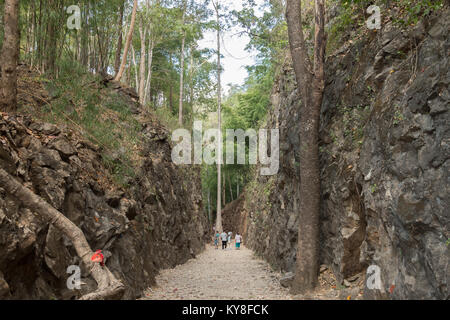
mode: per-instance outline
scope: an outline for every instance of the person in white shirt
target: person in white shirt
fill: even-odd
[[[231,250],[231,244],[232,232],[230,232],[232,231],[228,232],[228,240],[227,238],[228,242],[228,247],[229,245]]]
[[[236,246],[236,250],[239,250],[240,248],[240,247],[242,240],[242,236],[238,233],[236,233],[235,240]]]
[[[222,244],[222,248],[223,250],[227,248],[227,240],[228,236],[227,233],[226,233],[223,231],[220,236],[221,236]]]

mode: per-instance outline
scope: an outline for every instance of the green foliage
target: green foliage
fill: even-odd
[[[394,125],[398,125],[400,122],[404,120],[404,116],[403,115],[399,109],[400,108],[397,108],[394,115],[393,122]]]
[[[273,71],[263,67],[261,68],[255,68],[252,70],[249,69],[251,73],[244,89],[234,91],[225,104],[224,110],[225,116],[225,128],[240,128],[244,129],[253,128],[258,128],[261,120],[264,118],[270,104],[270,94],[273,83]]]
[[[230,93],[224,104],[223,111],[223,130],[230,129],[253,129],[257,130],[262,124],[270,104],[270,93],[273,85],[274,71],[270,66],[259,65],[253,68],[249,68],[249,76],[243,88],[234,88]],[[236,190],[238,183],[242,191],[243,186],[250,180],[251,167],[248,163],[248,156],[249,146],[246,142],[246,165],[224,165],[223,170],[227,185],[226,192],[227,202],[233,198],[228,184],[231,182],[231,190]],[[209,183],[205,186],[210,188],[210,192],[214,193],[217,184],[217,169],[215,166],[208,172],[214,176],[205,177]],[[234,148],[236,156],[237,148],[237,140],[231,145],[225,145],[223,151],[225,156],[227,148]]]
[[[136,78],[139,74],[139,65],[142,58],[146,63],[145,77],[148,73],[149,46],[153,44],[152,76],[150,83],[150,97],[147,101],[150,107],[156,108],[163,106],[170,109],[173,115],[177,115],[180,90],[181,55],[180,51],[183,35],[185,35],[184,98],[184,115],[185,125],[189,126],[198,109],[214,109],[215,80],[212,75],[215,70],[213,62],[208,61],[214,52],[210,50],[198,49],[198,43],[203,37],[205,31],[213,27],[208,20],[209,12],[207,4],[203,0],[183,1],[166,0],[164,1],[140,1],[132,41],[132,51],[130,47],[124,75],[121,80],[137,90]],[[122,30],[122,51],[127,31],[130,24],[133,1],[127,0],[80,0],[75,2],[68,0],[42,0],[38,1],[24,0],[20,2],[20,61],[37,68],[47,79],[55,79],[65,74],[60,68],[70,60],[82,65],[82,69],[91,71],[96,74],[100,73],[114,75],[115,58],[118,47],[118,31]],[[69,30],[66,23],[69,15],[64,9],[71,5],[77,5],[81,10],[81,30]],[[141,43],[139,28],[147,28],[145,47],[145,56],[141,56]],[[0,46],[3,39],[3,15],[0,15]],[[122,4],[125,7],[122,22],[119,18]],[[184,23],[182,21],[184,3],[186,7]],[[4,4],[4,0],[0,0],[0,10]]]
[[[160,121],[171,130],[175,130],[175,129],[179,128],[178,117],[178,116],[173,114],[171,110],[166,107],[160,107],[155,109],[155,113]]]
[[[257,130],[264,125],[270,105],[270,96],[277,71],[285,59],[285,51],[288,46],[287,29],[284,17],[284,8],[282,4],[276,1],[265,1],[264,6],[271,10],[264,10],[262,17],[256,15],[255,9],[256,3],[251,0],[246,0],[242,2],[243,9],[239,11],[233,11],[230,16],[231,24],[240,26],[243,30],[241,34],[247,34],[251,39],[246,49],[258,51],[256,65],[247,68],[248,76],[244,85],[233,87],[226,98],[222,108],[223,124],[222,130],[231,129],[253,129]],[[227,202],[237,195],[237,184],[242,191],[244,185],[247,190],[252,187],[247,184],[253,179],[252,167],[248,163],[248,143],[246,143],[246,165],[223,165],[222,170],[226,179],[226,198]],[[204,197],[209,192],[215,210],[217,194],[217,166],[203,166],[203,183]],[[225,156],[227,148],[234,148],[236,155],[237,141],[231,145],[224,145],[223,151]],[[269,189],[260,192],[267,194]],[[231,192],[229,185],[231,181]]]
[[[135,175],[133,160],[136,156],[135,152],[141,139],[140,135],[141,125],[132,114],[129,106],[124,99],[117,93],[108,89],[99,90],[99,78],[89,73],[85,72],[81,66],[70,60],[64,60],[59,63],[60,75],[58,79],[48,80],[47,87],[54,97],[50,104],[45,106],[41,116],[44,120],[55,123],[63,123],[80,131],[90,140],[101,147],[103,161],[117,183],[125,187]]]
[[[398,25],[404,27],[411,25],[415,25],[421,18],[430,14],[434,11],[438,10],[443,7],[444,1],[442,0],[400,0],[396,1],[380,0],[376,1],[370,0],[340,0],[340,2],[345,9],[352,8],[366,8],[372,4],[382,5],[399,8],[400,10],[395,13],[392,17],[393,21]]]
[[[342,37],[345,32],[350,28],[351,28],[354,23],[354,18],[353,9],[349,6],[343,6],[340,13],[334,22],[333,22],[328,30],[327,53],[331,53],[338,48],[342,43]]]
[[[274,66],[278,65],[284,61],[285,50],[289,46],[287,34],[287,25],[284,16],[285,9],[282,3],[277,1],[266,1],[263,6],[265,10],[262,17],[256,15],[255,11],[256,3],[252,0],[245,0],[242,5],[244,9],[232,12],[233,23],[243,28],[242,34],[246,34],[250,37],[250,41],[247,47],[250,50],[256,50],[258,53],[259,65],[264,65]]]
[[[264,187],[263,191],[267,198],[268,197],[269,197],[271,192],[273,191],[274,187],[274,181],[273,179],[269,179],[264,186]]]
[[[340,0],[343,6],[348,7],[352,5],[352,4],[365,7],[369,6],[369,5],[374,2],[370,0]]]
[[[0,50],[2,47],[2,45],[4,37],[4,24],[3,20],[4,4],[4,0],[0,0],[0,15],[1,13],[0,20]]]
[[[404,27],[417,24],[420,19],[443,7],[443,0],[404,0],[398,2],[401,10],[401,15],[397,17],[393,17],[393,21],[400,27]]]
[[[331,53],[342,45],[345,36],[348,36],[351,30],[364,30],[364,28],[356,29],[365,25],[365,22],[368,17],[366,10],[372,4],[383,6],[381,14],[383,18],[389,15],[393,22],[398,26],[404,28],[408,26],[415,25],[419,20],[437,10],[443,7],[443,0],[400,0],[396,1],[380,0],[330,0],[339,4],[339,14],[331,23],[328,30],[327,53]]]
[[[350,137],[353,147],[357,147],[362,144],[364,136],[364,129],[369,117],[370,113],[370,106],[361,106],[343,106],[339,107],[340,111],[343,115],[342,124],[343,122],[344,138]]]

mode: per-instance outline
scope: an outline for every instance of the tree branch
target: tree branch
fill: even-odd
[[[93,253],[82,231],[71,221],[60,212],[50,205],[43,199],[21,184],[12,176],[4,170],[0,168],[0,184],[6,192],[17,198],[26,207],[32,211],[40,215],[70,239],[78,255],[92,275],[98,286],[96,291],[81,297],[82,300],[103,299],[120,298],[123,294],[125,288],[122,282],[116,279],[106,266],[104,268],[97,263],[93,263],[90,259]]]

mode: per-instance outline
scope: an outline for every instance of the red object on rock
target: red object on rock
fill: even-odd
[[[95,262],[100,263],[101,266],[104,266],[104,257],[102,253],[101,254],[101,250],[97,250],[91,258],[92,261]]]

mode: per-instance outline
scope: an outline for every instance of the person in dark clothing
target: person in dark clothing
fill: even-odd
[[[221,236],[222,244],[222,248],[223,250],[227,248],[227,243],[228,237],[227,233],[223,232],[222,232],[220,236]]]

